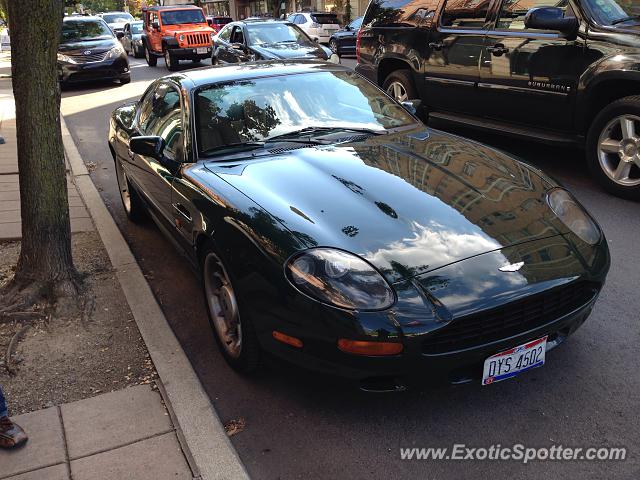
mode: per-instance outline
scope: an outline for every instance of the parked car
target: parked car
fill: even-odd
[[[311,37],[316,42],[328,44],[331,35],[340,29],[339,21],[336,14],[315,12],[316,13],[303,12],[298,13],[293,13],[289,15],[288,20],[295,24]]]
[[[211,28],[213,28],[216,33],[220,31],[225,25],[232,22],[234,20],[230,17],[222,16],[207,16],[207,22]]]
[[[342,29],[337,31],[331,35],[329,42],[329,46],[332,52],[336,53],[338,56],[347,55],[355,55],[356,51],[356,43],[358,30],[360,29],[362,23],[363,17],[358,17]]]
[[[145,49],[145,57],[149,66],[156,67],[158,57],[164,57],[167,68],[172,71],[178,68],[180,60],[190,60],[194,62],[199,62],[204,59],[210,59],[212,54],[212,40],[215,32],[208,24],[201,8],[191,5],[177,5],[175,6],[156,6],[143,9],[144,31],[142,35],[142,39]]]
[[[108,25],[114,33],[123,32],[126,24],[134,21],[135,20],[133,16],[127,12],[106,12],[99,15]]]
[[[359,57],[357,71],[383,87],[398,99],[421,98],[429,116],[454,123],[553,144],[584,147],[589,170],[602,186],[615,195],[640,200],[640,87],[636,58],[640,55],[639,19],[636,4],[606,0],[595,2],[589,0],[504,2],[493,0],[484,2],[441,0],[424,9],[414,10],[405,9],[408,0],[370,2],[359,36]]]
[[[544,364],[546,353],[566,340],[587,318],[603,285],[610,261],[606,240],[598,225],[569,192],[535,168],[491,148],[427,127],[373,84],[346,67],[326,62],[280,60],[182,72],[153,81],[140,100],[116,109],[110,119],[108,140],[126,213],[133,222],[149,214],[175,242],[200,274],[212,328],[225,358],[233,368],[245,372],[256,369],[264,350],[308,368],[359,380],[364,390],[402,389],[412,378],[488,384]]]
[[[97,17],[83,16],[69,16],[63,18],[60,42],[57,55],[58,77],[62,86],[73,83],[100,80],[117,80],[122,84],[130,83],[130,71],[127,55],[118,39],[103,19]]]
[[[124,48],[128,55],[132,55],[136,58],[140,58],[144,56],[144,47],[142,39],[143,27],[143,21],[136,21],[125,24],[123,32],[123,37],[121,40]]]
[[[330,60],[338,64],[340,59],[327,48],[311,40],[305,33],[292,23],[288,22],[268,20],[234,22],[226,25],[214,39],[214,46],[212,63],[216,64],[237,63],[260,60],[266,60],[290,58],[311,58],[323,60]]]

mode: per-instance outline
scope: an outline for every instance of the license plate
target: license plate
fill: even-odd
[[[530,369],[544,365],[545,359],[547,336],[499,353],[487,358],[484,363],[482,384],[487,385],[510,378]]]
[[[207,54],[208,52],[208,48],[206,47],[200,47],[196,48],[196,53],[199,54]]]

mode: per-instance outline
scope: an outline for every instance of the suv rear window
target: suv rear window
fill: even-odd
[[[479,29],[484,27],[485,21],[487,14],[489,2],[485,0],[448,0],[445,4],[441,17],[441,25],[454,28],[466,28]]]
[[[370,2],[362,24],[365,26],[415,26],[432,18],[441,0],[374,0]]]
[[[314,22],[321,24],[340,24],[336,15],[328,14],[313,14],[312,13],[311,18]]]

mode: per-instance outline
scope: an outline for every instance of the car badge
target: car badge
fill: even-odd
[[[509,264],[499,268],[500,272],[515,272],[519,270],[524,266],[524,262],[519,262],[517,263]]]
[[[83,54],[85,55],[89,55],[93,52],[90,50],[86,50],[88,51],[84,51]]]

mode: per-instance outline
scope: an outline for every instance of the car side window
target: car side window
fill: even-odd
[[[245,44],[244,43],[244,38],[243,31],[241,26],[235,26],[231,35],[231,43]]]
[[[565,10],[565,16],[575,16],[571,10],[567,11],[568,1],[564,0],[560,2],[549,0],[504,0],[501,9],[496,28],[502,30],[523,30],[526,28],[524,22],[525,17],[529,10],[540,7],[556,7]]]
[[[233,27],[228,25],[224,27],[220,33],[219,32],[218,38],[227,43],[231,42],[230,41],[231,34],[232,30]]]
[[[441,26],[453,28],[476,29],[480,29],[485,26],[489,3],[485,0],[447,0],[441,15]]]
[[[139,116],[139,126],[142,134],[162,137],[165,141],[165,149],[164,153],[167,157],[180,162],[184,159],[184,142],[182,118],[182,111],[179,91],[167,84],[161,84],[147,94],[142,103]]]
[[[298,24],[302,24],[306,23],[306,18],[304,15],[300,15],[300,14],[296,16],[295,21],[294,23]]]

